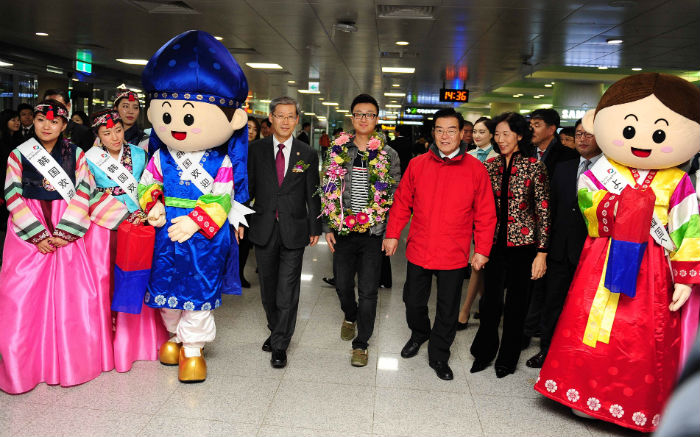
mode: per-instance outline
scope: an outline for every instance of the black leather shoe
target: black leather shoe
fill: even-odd
[[[416,356],[422,344],[412,339],[410,339],[403,348],[400,355],[404,358],[410,358]]]
[[[287,358],[285,350],[273,350],[272,353],[271,359],[270,361],[273,368],[284,368],[287,363]]]
[[[523,335],[521,341],[521,350],[524,350],[528,348],[530,344],[531,340],[531,337],[526,335]]]
[[[535,355],[526,361],[527,368],[528,367],[533,368],[540,368],[542,367],[545,360],[546,356],[544,353],[540,352]]]
[[[515,370],[500,366],[495,366],[495,371],[497,378],[502,378],[510,374],[513,374]]]
[[[323,276],[322,280],[329,285],[335,287],[335,278],[333,277],[330,278],[324,277]]]
[[[241,286],[243,288],[250,288],[251,286],[250,282],[248,281],[243,277],[240,278]]]
[[[468,321],[465,323],[460,322],[458,321],[456,326],[456,330],[459,331],[461,331],[467,329],[468,325]]]
[[[431,368],[433,368],[436,374],[440,379],[445,380],[453,380],[453,373],[447,362],[441,361],[430,361],[429,364]]]
[[[482,371],[488,367],[489,363],[488,362],[474,361],[472,366],[470,370],[470,373],[476,373]]]
[[[270,352],[272,351],[271,344],[271,337],[268,337],[265,341],[262,346],[262,350],[266,352]]]

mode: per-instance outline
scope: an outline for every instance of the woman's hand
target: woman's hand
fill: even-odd
[[[48,239],[50,244],[56,248],[60,248],[64,247],[69,244],[69,242],[59,237],[52,237]]]
[[[685,303],[689,298],[692,290],[690,286],[685,284],[675,284],[674,288],[674,292],[672,297],[672,301],[669,307],[670,311],[676,311],[680,309]]]
[[[542,278],[546,272],[546,258],[547,254],[543,252],[538,252],[532,264],[531,277],[532,280],[536,280]]]
[[[50,239],[48,238],[36,243],[37,248],[41,254],[46,254],[55,252],[56,248],[50,243]]]

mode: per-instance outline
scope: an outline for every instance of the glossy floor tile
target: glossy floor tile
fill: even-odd
[[[449,359],[456,379],[442,382],[427,365],[427,343],[413,359],[402,359],[399,352],[411,334],[406,325],[402,292],[405,275],[404,241],[392,261],[393,288],[380,290],[374,334],[370,341],[368,367],[350,367],[351,343],[340,339],[340,327],[343,317],[335,290],[321,280],[332,275],[332,257],[325,244],[306,249],[296,330],[288,352],[289,365],[284,369],[273,369],[269,364],[270,355],[260,349],[269,333],[260,300],[254,253],[250,257],[244,273],[253,286],[240,296],[225,296],[223,306],[216,311],[217,340],[204,349],[210,377],[204,383],[188,385],[177,382],[177,367],[165,367],[156,362],[139,362],[127,373],[108,372],[82,386],[67,388],[42,385],[23,395],[12,396],[0,392],[0,436],[66,435],[169,436],[474,436],[507,435],[630,436],[638,434],[610,424],[579,419],[563,407],[540,396],[532,388],[538,372],[525,366],[525,360],[537,352],[537,340],[523,353],[516,373],[498,380],[492,367],[474,375],[469,373],[472,361],[469,349],[479,323],[472,319],[467,330],[458,332]],[[430,299],[431,318],[434,313],[435,296]]]

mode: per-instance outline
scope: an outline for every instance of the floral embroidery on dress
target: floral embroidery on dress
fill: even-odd
[[[556,382],[550,379],[545,382],[545,386],[548,392],[553,393],[557,391],[557,386]]]
[[[620,418],[624,415],[624,411],[622,407],[618,404],[615,404],[611,405],[609,410],[612,416],[616,418]]]
[[[600,401],[596,398],[592,397],[587,400],[587,405],[589,409],[593,411],[597,411],[600,409],[601,405]]]
[[[646,415],[641,412],[635,412],[632,417],[632,419],[637,426],[644,426],[647,420]]]
[[[176,297],[172,296],[169,298],[168,299],[168,306],[172,308],[174,308],[176,307],[178,303],[178,299]]]
[[[569,401],[573,402],[577,402],[579,400],[580,396],[577,390],[573,389],[569,389],[566,394]]]
[[[183,309],[186,310],[190,311],[194,310],[195,307],[193,302],[189,301],[188,301],[183,304]]]
[[[652,424],[655,428],[656,427],[659,425],[660,421],[660,414],[656,414],[652,419]]]
[[[206,302],[201,306],[201,310],[202,310],[206,311],[211,310],[211,303],[207,302]]]
[[[154,300],[157,305],[161,306],[165,304],[166,302],[166,300],[164,296],[162,295],[157,295]]]

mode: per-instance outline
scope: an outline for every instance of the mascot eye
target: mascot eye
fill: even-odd
[[[187,126],[191,126],[194,122],[194,118],[193,115],[189,114],[186,114],[184,117],[184,122]]]
[[[162,118],[164,123],[166,124],[170,124],[172,120],[172,119],[171,115],[167,112],[163,114]]]
[[[623,135],[626,139],[630,139],[634,137],[636,133],[636,131],[633,126],[628,126],[623,129]]]
[[[658,144],[663,142],[665,140],[666,136],[665,132],[663,130],[659,129],[654,132],[652,136],[653,141]]]

